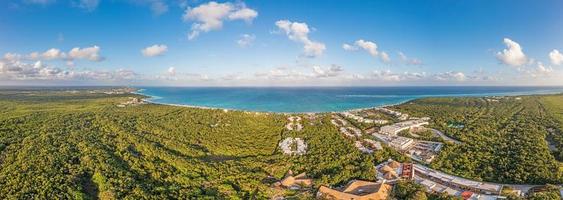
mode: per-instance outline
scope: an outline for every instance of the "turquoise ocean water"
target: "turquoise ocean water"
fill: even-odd
[[[450,87],[139,87],[139,93],[152,97],[150,101],[157,103],[220,108],[254,111],[281,112],[328,112],[382,106],[396,104],[419,98],[430,97],[473,96],[495,96],[563,93],[563,87],[495,87],[471,86],[455,87]]]

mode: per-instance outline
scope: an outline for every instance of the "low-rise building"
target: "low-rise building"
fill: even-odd
[[[412,180],[414,177],[414,171],[413,164],[411,163],[403,163],[401,167],[401,178],[409,180]]]
[[[361,141],[355,141],[355,147],[363,153],[373,153],[373,150],[371,150],[367,148],[363,145]]]
[[[300,123],[301,119],[301,117],[297,116],[290,116],[292,117],[288,117],[289,122],[290,123],[286,124],[286,129],[290,130],[291,131],[295,130],[296,131],[301,131],[303,128],[302,124]]]
[[[415,160],[422,162],[430,163],[434,159],[441,149],[443,145],[442,143],[429,141],[417,140],[410,138],[398,136],[385,135],[376,133],[374,133],[373,136],[395,149],[407,154],[410,157]]]
[[[279,181],[274,184],[276,186],[282,186],[289,189],[296,190],[312,186],[313,180],[313,179],[308,178],[305,172],[302,173],[294,176],[292,170],[289,170],[283,179]]]
[[[117,105],[117,107],[124,108],[122,107],[130,106],[134,106],[141,105],[146,103],[145,101],[139,98],[131,97],[130,96],[129,101],[125,102],[122,103]]]
[[[300,138],[293,138],[289,137],[282,140],[279,144],[280,148],[284,154],[293,155],[302,155],[306,153],[307,149],[307,144]]]
[[[331,123],[337,127],[345,126],[349,124],[347,122],[337,115],[332,115]]]
[[[400,163],[391,159],[387,161],[380,164],[376,166],[377,173],[377,177],[379,180],[383,180],[389,183],[393,183],[397,181],[402,178],[403,178],[403,173],[410,173],[408,172],[403,172],[405,164]],[[407,179],[411,176],[409,175],[408,174]]]
[[[492,195],[499,195],[502,189],[502,185],[498,184],[491,183],[481,182],[470,180],[455,176],[449,175],[439,171],[434,170],[424,166],[418,164],[414,164],[414,168],[416,176],[432,181],[450,188],[460,191],[468,191],[481,194]]]
[[[429,124],[428,121],[420,119],[416,119],[418,120],[413,120],[405,121],[397,123],[391,125],[387,125],[382,127],[381,126],[380,133],[390,135],[396,135],[400,132],[404,130],[407,130],[411,128],[418,127]]]
[[[403,137],[397,137],[390,141],[389,140],[389,145],[400,150],[406,150],[412,143],[413,145],[414,139]]]
[[[357,180],[350,182],[347,186],[340,190],[334,189],[328,187],[322,186],[318,189],[317,198],[323,199],[344,200],[386,200],[389,196],[391,192],[392,186],[383,182],[372,182],[366,181]]]
[[[387,120],[375,119],[369,119],[355,114],[351,112],[343,112],[342,115],[344,115],[344,116],[355,120],[358,122],[362,123],[377,124],[385,124],[389,122]]]
[[[366,143],[370,146],[376,150],[381,150],[384,148],[380,145],[382,144],[378,141],[376,141],[369,139],[364,139],[365,143]]]
[[[409,118],[408,114],[404,114],[400,112],[396,111],[386,108],[375,108],[374,110],[380,111],[387,114],[394,116],[400,119],[401,120],[407,120]]]

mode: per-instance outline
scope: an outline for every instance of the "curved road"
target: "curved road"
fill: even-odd
[[[461,144],[463,143],[459,141],[454,139],[447,136],[442,132],[438,130],[431,128],[430,128],[434,133],[438,135],[442,138],[447,141],[449,141],[456,144]]]

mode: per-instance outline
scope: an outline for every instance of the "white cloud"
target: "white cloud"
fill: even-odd
[[[183,83],[187,82],[200,83],[203,81],[210,81],[211,79],[208,75],[204,74],[192,73],[178,73],[174,67],[170,67],[165,73],[160,75],[143,77],[143,81],[157,81],[157,83],[161,81],[163,81],[171,83]]]
[[[301,67],[294,68],[278,67],[266,72],[255,73],[254,77],[261,80],[274,81],[285,81],[288,83],[296,83],[310,81],[314,81],[318,79],[329,80],[339,80],[344,71],[342,67],[338,65],[333,64],[327,67],[324,67],[316,65],[305,68]],[[306,69],[306,71],[302,70]]]
[[[368,76],[366,76],[359,74],[354,74],[348,77],[351,79],[362,80],[368,81],[383,82],[404,82],[402,81],[410,82],[423,80],[428,77],[427,76],[425,72],[420,73],[418,72],[411,72],[395,73],[388,69],[386,70],[375,70],[371,72]]]
[[[257,17],[258,15],[258,14],[255,10],[244,7],[240,9],[233,12],[229,14],[228,18],[231,20],[243,20],[248,23],[251,23],[253,19]]]
[[[33,52],[23,56],[19,54],[13,53],[6,53],[4,56],[4,60],[12,60],[10,61],[19,60],[56,60],[58,59],[66,61],[71,65],[73,64],[74,60],[82,59],[92,61],[97,61],[95,62],[101,61],[104,59],[100,54],[100,47],[96,46],[91,46],[93,47],[88,47],[84,48],[76,47],[72,49],[66,53],[57,48],[53,48],[49,49],[44,52]]]
[[[371,73],[371,77],[378,81],[393,81],[393,82],[402,80],[402,78],[400,74],[397,74],[393,73],[389,70],[385,70],[379,71],[381,70],[376,70]]]
[[[304,47],[304,55],[308,57],[316,57],[321,56],[326,49],[326,46],[322,43],[316,42],[312,42],[310,43],[306,43]]]
[[[258,14],[255,10],[248,8],[243,4],[222,3],[211,1],[211,2],[204,4],[198,6],[193,8],[188,8],[183,16],[183,21],[196,21],[192,24],[191,31],[188,35],[188,39],[192,40],[197,37],[200,33],[204,32],[208,32],[212,30],[218,30],[222,28],[224,20],[243,20],[249,23],[255,18],[256,18]]]
[[[404,64],[411,65],[422,65],[423,63],[422,61],[416,58],[410,58],[406,56],[403,52],[398,52],[400,59]]]
[[[537,67],[537,71],[541,73],[550,73],[554,70],[549,66],[547,66],[547,67],[542,64],[544,63],[538,62]]]
[[[442,73],[438,73],[433,75],[434,79],[440,81],[465,81],[467,78],[465,74],[461,72],[450,71],[448,72]]]
[[[158,45],[156,44],[145,48],[141,50],[142,54],[146,57],[151,57],[163,55],[168,49],[169,48],[165,45]]]
[[[521,66],[527,63],[528,62],[528,58],[527,57],[524,53],[520,45],[517,43],[508,38],[504,38],[503,42],[504,42],[507,47],[507,49],[503,49],[503,51],[501,52],[497,52],[497,59],[503,63],[504,64],[517,67]]]
[[[41,56],[43,59],[50,60],[64,58],[65,56],[65,54],[58,49],[52,48],[41,54]],[[33,58],[36,57],[33,53],[29,55]]]
[[[287,69],[287,68],[278,67],[278,68],[273,69],[265,73],[255,73],[255,77],[260,78],[262,78],[268,80],[304,80],[311,76],[309,76],[302,72],[300,72],[296,70]]]
[[[252,44],[256,38],[256,36],[252,34],[244,34],[237,40],[237,44],[241,47],[246,47],[252,45]]]
[[[558,50],[554,49],[549,53],[549,57],[552,64],[555,65],[559,65],[563,64],[563,54],[561,54]]]
[[[313,66],[313,70],[315,78],[316,77],[335,77],[339,75],[340,75],[343,70],[344,69],[340,66],[334,64],[327,68],[323,68],[319,66]]]
[[[21,59],[22,56],[18,54],[12,53],[6,53],[5,55],[4,53],[3,59],[9,61],[15,61]]]
[[[222,76],[221,75],[220,79],[226,81],[232,81],[241,80],[245,78],[239,74],[227,74]]]
[[[524,72],[527,75],[533,78],[543,77],[547,77],[551,75],[554,70],[553,69],[551,66],[546,66],[541,62],[537,62],[534,68],[525,68],[520,71]]]
[[[309,27],[306,23],[294,22],[287,20],[280,20],[275,23],[279,30],[283,31],[287,35],[290,40],[302,43],[304,46],[304,55],[308,57],[314,57],[321,56],[326,49],[325,44],[317,42],[310,40],[308,35],[310,31]]]
[[[83,59],[93,61],[102,61],[104,58],[99,55],[100,49],[100,47],[95,45],[95,46],[83,48],[76,47],[72,49],[68,53],[67,59],[72,60],[79,59]]]
[[[380,52],[379,53],[377,44],[371,41],[363,40],[364,39],[360,39],[356,41],[355,41],[353,45],[348,44],[344,43],[342,46],[343,49],[347,51],[356,51],[361,49],[366,51],[369,54],[374,57],[379,57],[382,61],[387,63],[391,61],[390,56],[385,52]]]
[[[176,69],[173,67],[169,67],[167,71],[168,75],[173,76],[177,75],[176,74]]]
[[[4,59],[0,61],[0,80],[21,80],[25,81],[30,80],[47,80],[51,81],[60,80],[72,80],[76,81],[97,80],[109,81],[138,79],[140,76],[136,73],[130,70],[119,69],[114,71],[94,70],[86,70],[64,69],[46,64],[41,61],[30,62],[23,60],[10,60]]]
[[[355,42],[355,45],[366,51],[371,55],[375,57],[378,55],[377,44],[373,43],[375,42],[367,41],[360,39]]]
[[[342,46],[343,49],[347,51],[355,51],[359,49],[355,46],[354,46],[344,43]]]
[[[469,76],[461,72],[452,71],[430,74],[425,73],[427,72],[411,72],[395,73],[389,70],[374,70],[368,77],[361,75],[353,76],[350,78],[355,78],[366,81],[385,82],[415,83],[425,83],[448,82],[487,81],[493,80],[483,72]]]

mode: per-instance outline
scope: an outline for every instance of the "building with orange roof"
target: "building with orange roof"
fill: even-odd
[[[469,191],[463,191],[460,196],[465,200],[469,199],[473,196],[473,192]]]
[[[292,170],[289,170],[285,177],[283,179],[276,183],[277,186],[282,186],[291,189],[300,189],[304,187],[309,187],[313,184],[313,180],[307,177],[305,172],[302,173],[294,176]]]
[[[414,171],[412,163],[404,163],[402,166],[401,174],[401,178],[411,180],[414,178]]]
[[[317,194],[317,198],[322,199],[345,200],[384,200],[388,198],[392,189],[392,186],[383,182],[373,182],[357,180],[354,180],[347,185],[343,190],[338,190],[323,186],[320,187]]]

